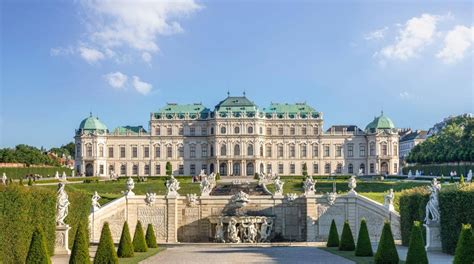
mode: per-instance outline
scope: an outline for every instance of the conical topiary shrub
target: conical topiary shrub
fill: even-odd
[[[140,221],[138,221],[136,227],[133,239],[133,247],[135,252],[144,252],[148,251],[148,249],[144,235],[143,229]]]
[[[49,256],[43,231],[41,227],[36,227],[36,228],[33,233],[28,252],[27,256],[26,261],[27,264],[51,264],[50,256]]]
[[[133,257],[134,255],[134,250],[132,242],[128,225],[127,221],[125,221],[123,225],[120,241],[118,247],[117,253],[118,257],[122,258],[126,258]]]
[[[358,237],[355,254],[357,256],[373,256],[373,252],[369,234],[366,222],[366,220],[362,218],[361,222]]]
[[[425,248],[422,231],[421,225],[419,221],[414,221],[414,223],[411,232],[408,251],[406,259],[406,264],[429,264],[428,260],[427,255]]]
[[[339,237],[337,229],[334,218],[331,223],[328,240],[327,243],[327,247],[339,247]]]
[[[461,231],[457,244],[454,257],[453,264],[464,264],[473,263],[474,261],[474,237],[473,237],[471,225],[467,224],[462,226]]]
[[[353,237],[350,226],[348,221],[346,220],[344,224],[343,228],[339,245],[339,250],[342,251],[351,251],[355,250],[355,245]]]
[[[69,259],[69,264],[89,264],[90,262],[89,249],[89,244],[85,229],[83,224],[79,223],[76,233],[72,249],[70,258]]]
[[[103,226],[96,254],[94,260],[93,264],[118,264],[118,258],[115,249],[111,234],[108,223],[106,221]]]
[[[148,248],[157,248],[158,246],[156,240],[156,238],[153,226],[152,224],[148,224],[147,228],[146,235],[145,237]]]
[[[390,222],[385,222],[383,228],[378,247],[374,258],[375,264],[399,264],[399,257],[396,248],[391,229]]]

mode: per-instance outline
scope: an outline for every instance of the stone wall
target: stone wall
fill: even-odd
[[[269,195],[250,196],[250,203],[245,207],[248,215],[271,216],[275,218],[273,236],[278,234],[287,240],[304,241],[325,241],[328,236],[331,220],[335,219],[339,232],[341,232],[344,220],[348,219],[355,237],[358,231],[361,217],[368,221],[369,232],[373,241],[378,241],[385,218],[391,220],[395,239],[400,239],[400,231],[399,215],[395,212],[389,211],[382,205],[374,201],[359,195],[345,195],[339,196],[334,204],[330,206],[325,195],[301,196],[292,201],[286,197],[273,197]],[[232,196],[216,196],[198,197],[194,203],[189,201],[186,196],[175,197],[157,196],[154,204],[146,205],[145,196],[138,195],[127,198],[123,197],[113,201],[90,215],[90,237],[92,242],[98,242],[100,237],[100,231],[104,222],[109,222],[112,235],[115,242],[119,241],[121,229],[124,221],[128,221],[132,236],[137,222],[139,219],[145,228],[150,222],[153,226],[159,243],[190,242],[213,242],[214,228],[208,217],[224,215]]]

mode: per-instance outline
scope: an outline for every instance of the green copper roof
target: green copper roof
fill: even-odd
[[[310,115],[316,118],[319,114],[315,109],[305,103],[288,104],[288,103],[283,104],[279,103],[271,103],[271,104],[268,108],[264,108],[263,111],[264,111],[266,115],[270,115],[274,113],[278,115],[289,114],[290,116],[293,115],[299,114],[300,116],[305,117],[305,115]]]
[[[107,129],[107,127],[97,118],[99,117],[93,117],[92,114],[87,118],[85,119],[80,123],[79,129],[87,131],[97,130],[101,130],[106,131]]]
[[[130,134],[138,134],[139,132],[144,133],[146,133],[146,130],[141,126],[120,126],[122,127],[117,127],[114,131],[114,133],[121,135],[125,135],[129,133]]]
[[[383,114],[383,111],[380,116],[374,118],[374,120],[367,125],[365,129],[367,132],[367,130],[384,129],[391,129],[395,128],[395,126],[391,119]]]
[[[215,111],[218,112],[226,112],[230,111],[235,112],[253,112],[257,111],[257,105],[255,104],[246,97],[244,96],[228,96],[227,98],[220,102],[215,106]]]
[[[210,111],[210,110],[200,103],[190,104],[184,104],[180,105],[180,104],[169,103],[164,107],[158,110],[160,111],[154,113],[157,118],[163,115],[167,116],[171,118],[175,114],[183,118],[185,114],[190,114],[188,115],[192,118],[196,118],[200,117],[205,119]]]

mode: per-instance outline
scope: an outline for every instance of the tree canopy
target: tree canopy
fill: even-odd
[[[39,149],[35,147],[24,144],[20,144],[13,148],[6,148],[0,149],[0,162],[7,163],[23,163],[27,165],[49,165],[56,166],[60,163],[52,157],[48,155],[47,156],[48,152],[42,149]],[[63,154],[74,157],[75,146],[73,142],[71,142],[58,148],[53,148],[48,151],[54,153],[59,157],[62,157],[62,153]]]

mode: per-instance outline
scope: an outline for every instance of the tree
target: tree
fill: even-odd
[[[118,257],[123,258],[133,257],[134,255],[134,250],[132,242],[128,225],[127,221],[125,221],[123,225],[120,241],[118,247],[117,253]]]
[[[396,248],[391,229],[390,222],[386,221],[384,224],[377,251],[374,258],[375,264],[399,264],[399,257]]]
[[[373,256],[373,252],[369,234],[366,222],[366,220],[362,218],[361,222],[358,237],[355,254],[357,256]]]
[[[172,174],[172,166],[170,162],[168,161],[166,164],[165,168],[166,170],[166,174],[167,176],[171,176]]]
[[[26,263],[31,264],[50,264],[51,262],[50,257],[48,252],[44,235],[43,231],[41,227],[36,227],[33,233],[26,260]]]
[[[355,245],[351,229],[348,221],[346,220],[344,223],[344,224],[339,245],[339,250],[342,251],[351,251],[355,250]]]
[[[77,228],[77,229],[72,249],[70,258],[69,259],[69,264],[89,264],[90,262],[89,249],[89,244],[87,235],[83,224],[80,222]]]
[[[93,264],[118,264],[118,257],[116,253],[109,226],[108,222],[105,222],[102,229],[100,239],[97,250],[94,260]]]
[[[133,240],[133,247],[135,252],[144,252],[148,251],[148,249],[145,238],[142,226],[140,221],[138,221],[136,226],[134,235]]]
[[[305,176],[306,177],[308,175],[307,170],[307,164],[305,163],[303,163],[302,173],[304,177]]]
[[[462,226],[457,245],[456,246],[455,254],[453,262],[453,264],[470,264],[474,262],[474,238],[472,233],[472,229],[470,224],[466,224]]]
[[[339,237],[336,224],[334,218],[331,223],[328,240],[327,243],[327,247],[339,247]]]
[[[145,239],[146,239],[146,243],[149,249],[150,248],[157,248],[158,246],[156,240],[155,232],[152,224],[148,224]]]
[[[429,264],[423,238],[422,230],[421,225],[419,221],[414,221],[411,232],[409,246],[406,261],[407,264]]]

